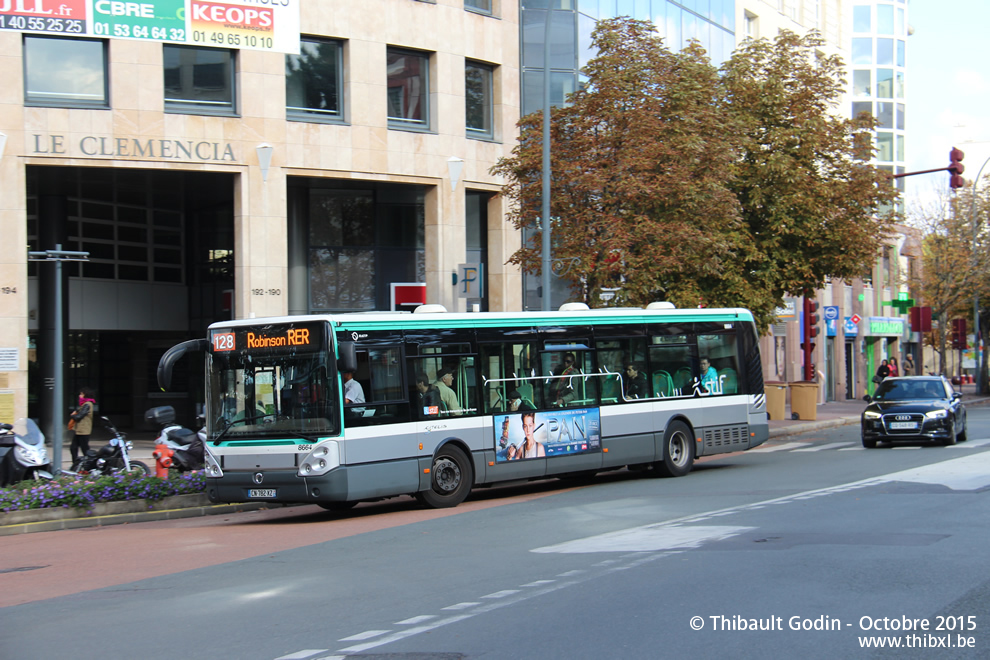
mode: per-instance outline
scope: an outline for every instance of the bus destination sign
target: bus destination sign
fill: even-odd
[[[249,353],[258,351],[266,353],[299,350],[297,349],[319,348],[319,329],[310,325],[302,326],[289,325],[289,326],[276,325],[239,331],[233,330],[215,330],[211,332],[210,339],[211,347],[214,352],[221,352],[242,350]]]

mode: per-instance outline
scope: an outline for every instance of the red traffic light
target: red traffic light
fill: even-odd
[[[965,155],[963,151],[954,147],[950,151],[950,165],[946,168],[950,174],[950,189],[956,189],[964,187],[965,181],[962,176],[965,168],[962,162]]]
[[[953,349],[965,350],[967,347],[967,320],[962,318],[952,319],[952,333],[951,337]]]

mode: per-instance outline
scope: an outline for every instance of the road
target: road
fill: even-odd
[[[407,499],[361,505],[344,517],[308,507],[0,538],[0,658],[216,658],[306,660],[332,657],[387,658],[658,658],[874,657],[987,658],[990,594],[985,557],[990,534],[990,406],[969,408],[969,441],[957,446],[862,450],[855,425],[787,438],[755,451],[700,462],[686,479],[650,479],[623,471],[599,476],[591,486],[565,487],[553,481],[476,492],[468,502],[450,511],[424,511]],[[896,650],[864,648],[863,644],[902,644]]]

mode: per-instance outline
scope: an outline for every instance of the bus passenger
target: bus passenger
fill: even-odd
[[[716,392],[718,385],[718,375],[716,370],[710,363],[708,357],[700,357],[700,365],[701,375],[700,379],[701,387],[707,393],[712,394]]]
[[[434,416],[439,415],[441,402],[439,390],[431,385],[426,373],[418,372],[415,377],[415,386],[417,391],[420,414],[423,416]]]
[[[627,363],[625,371],[626,374],[625,387],[625,399],[637,399],[648,398],[648,387],[645,374],[641,373],[637,364],[633,362]]]
[[[567,406],[575,397],[574,390],[568,377],[573,375],[577,375],[578,371],[574,365],[576,360],[574,353],[568,351],[564,356],[563,363],[559,369],[557,374],[558,378],[553,379],[550,386],[550,400],[558,406]]]
[[[433,384],[438,391],[446,415],[460,416],[462,413],[461,407],[457,399],[456,394],[452,388],[453,380],[453,371],[448,368],[444,368],[439,372],[437,381]]]
[[[536,428],[535,417],[535,413],[531,412],[526,412],[521,415],[521,421],[525,439],[516,452],[516,458],[526,458],[545,457],[546,454],[544,445],[536,440],[534,435]]]

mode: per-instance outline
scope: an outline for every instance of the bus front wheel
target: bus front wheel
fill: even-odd
[[[431,508],[446,508],[453,507],[465,500],[471,489],[473,482],[473,467],[469,457],[458,447],[454,445],[446,445],[437,452],[434,458],[431,471],[431,489],[416,493],[416,498],[423,504]]]
[[[694,439],[690,429],[684,422],[676,421],[668,426],[664,435],[662,449],[662,459],[653,465],[658,475],[666,477],[678,477],[686,475],[692,468],[694,456]]]

